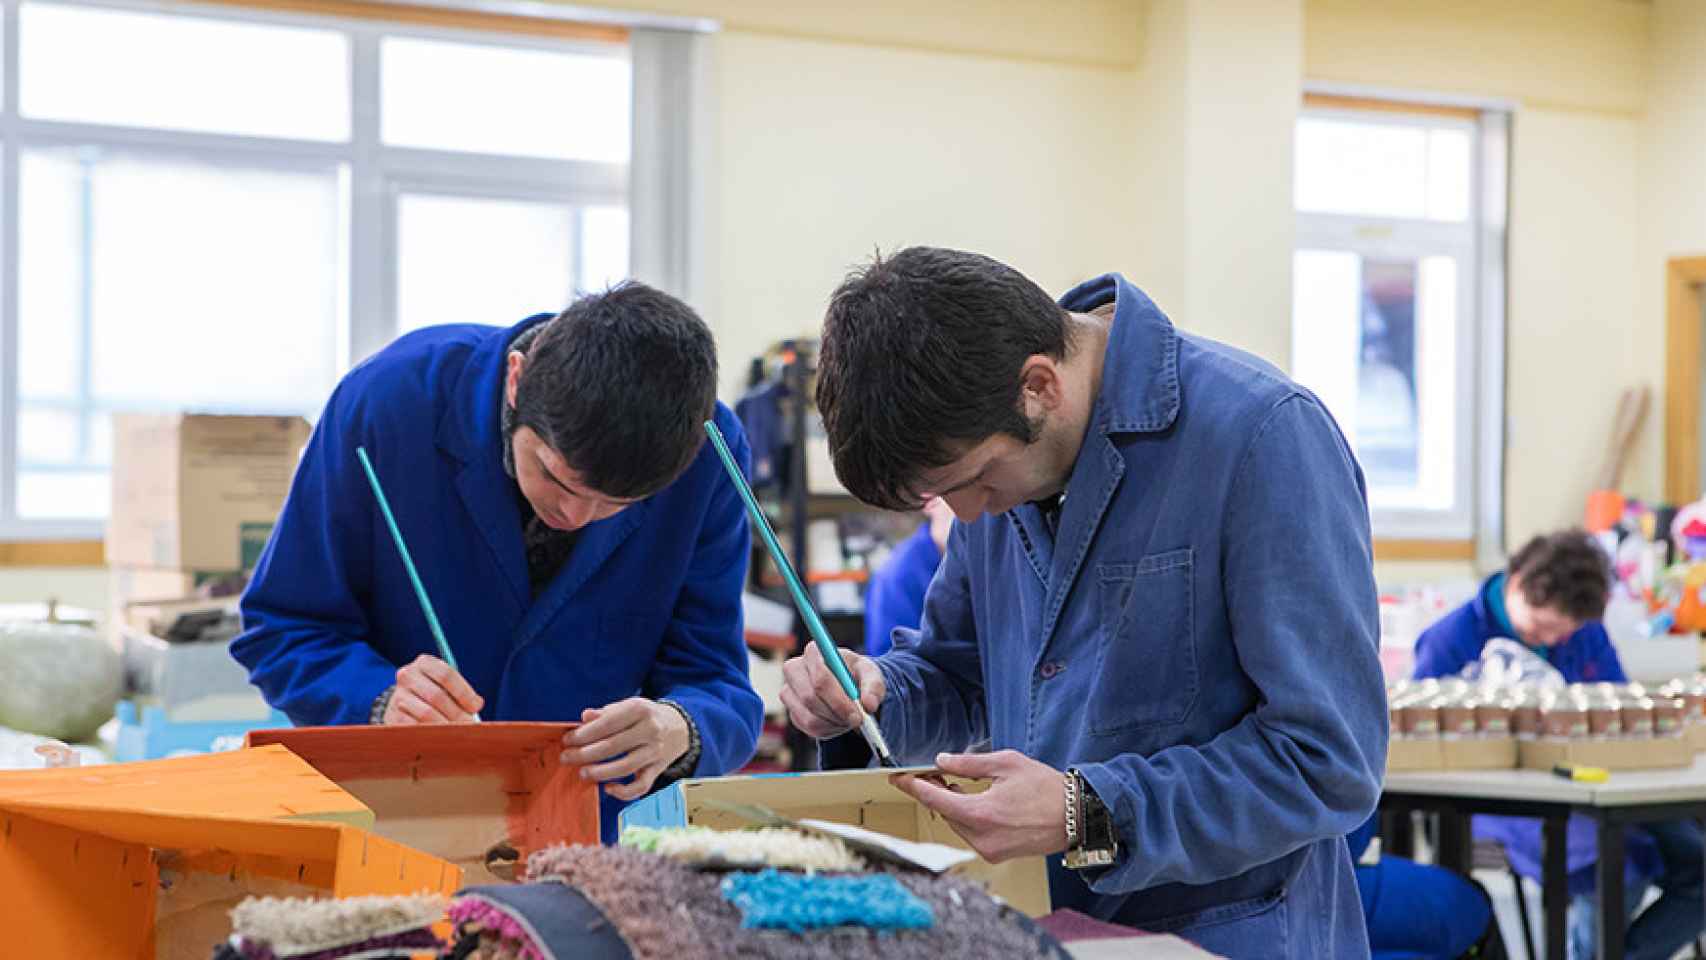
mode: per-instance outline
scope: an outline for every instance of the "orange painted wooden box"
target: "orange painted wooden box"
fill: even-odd
[[[0,773],[0,897],[9,918],[6,955],[124,960],[204,960],[229,932],[228,910],[248,895],[311,896],[453,892],[461,885],[461,872],[454,864],[368,832],[374,813],[285,748],[270,748],[107,766]]]
[[[250,746],[283,745],[375,812],[374,832],[443,858],[463,868],[468,884],[506,881],[531,853],[554,844],[596,844],[600,842],[598,787],[579,776],[579,768],[560,765],[558,757],[567,723],[495,722],[433,725],[310,727],[255,731],[247,735]]]

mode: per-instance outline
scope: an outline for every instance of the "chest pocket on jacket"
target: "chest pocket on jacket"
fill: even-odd
[[[1142,558],[1138,563],[1098,563],[1101,645],[1096,687],[1089,704],[1089,725],[1092,735],[1108,735],[1181,723],[1189,716],[1197,696],[1199,681],[1194,638],[1193,595],[1193,551],[1188,547]]]

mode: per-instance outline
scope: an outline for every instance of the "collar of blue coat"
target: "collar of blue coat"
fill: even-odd
[[[450,400],[441,414],[435,431],[435,441],[440,448],[465,464],[490,460],[501,468],[504,442],[501,426],[502,394],[510,343],[523,332],[552,318],[553,314],[543,313],[531,316],[508,328],[498,328],[476,348],[474,354],[464,366]]]
[[[1065,294],[1058,303],[1066,310],[1086,313],[1111,302],[1115,304],[1115,321],[1111,324],[1099,394],[1095,404],[1095,421],[1104,433],[1163,431],[1173,424],[1181,405],[1178,371],[1179,336],[1173,325],[1148,296],[1118,273],[1110,273],[1082,283]]]

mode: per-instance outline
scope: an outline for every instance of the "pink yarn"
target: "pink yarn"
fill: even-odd
[[[464,898],[454,901],[447,912],[450,919],[459,926],[468,923],[478,924],[482,929],[494,931],[520,949],[521,960],[546,960],[545,956],[520,923],[507,913],[487,901]]]

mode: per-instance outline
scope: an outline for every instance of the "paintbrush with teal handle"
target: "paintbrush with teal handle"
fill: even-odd
[[[857,687],[837,646],[830,637],[802,582],[785,553],[714,421],[705,421],[704,428],[719,456],[726,471],[734,483],[769,554],[782,573],[791,595],[826,663],[859,714],[859,728],[881,765],[893,767],[897,765],[875,720],[862,708]]]
[[[460,674],[459,668],[411,556],[376,473],[364,447],[358,445],[356,452],[387,525],[443,661]],[[474,720],[478,721],[479,717],[475,713]]]

